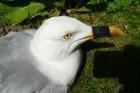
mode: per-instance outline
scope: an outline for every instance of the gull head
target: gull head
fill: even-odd
[[[80,45],[88,40],[93,38],[92,29],[93,28],[81,22],[76,19],[69,17],[64,16],[60,16],[58,17],[53,17],[47,20],[45,20],[36,33],[31,41],[31,50],[35,57],[37,61],[37,67],[41,73],[42,73],[46,76],[52,81],[59,84],[66,85],[71,84],[74,80],[81,62],[81,56]]]
[[[47,20],[46,19],[40,28],[39,28],[34,37],[32,41],[33,46],[35,49],[36,53],[42,55],[42,57],[46,58],[47,60],[51,58],[49,57],[52,56],[57,59],[58,56],[56,55],[60,55],[63,57],[69,56],[69,55],[77,50],[82,43],[88,40],[93,38],[92,32],[92,28],[89,26],[85,24],[74,18],[64,16],[61,16],[57,17],[53,17]],[[47,58],[47,53],[49,53],[48,57]],[[62,58],[59,56],[58,60],[59,59]]]

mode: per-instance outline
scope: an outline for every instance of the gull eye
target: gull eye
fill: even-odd
[[[64,35],[63,38],[66,39],[70,39],[72,36],[72,34],[70,33],[68,33]]]

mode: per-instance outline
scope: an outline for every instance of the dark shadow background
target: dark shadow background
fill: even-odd
[[[93,66],[93,71],[94,77],[99,78],[118,78],[118,82],[122,84],[123,85],[123,89],[119,90],[119,93],[140,93],[139,89],[140,85],[140,47],[139,47],[132,45],[128,45],[124,46],[122,51],[99,51],[101,50],[95,51],[94,55]],[[84,54],[83,63],[79,72],[77,79],[78,79],[80,75],[83,68],[84,68],[87,56],[87,52],[94,49],[98,48],[113,47],[114,45],[110,43],[98,43],[90,41],[82,45],[83,53]]]
[[[121,91],[118,93],[140,93],[139,89],[140,85],[140,54],[140,48],[132,45],[127,45],[123,47],[123,51],[105,51],[107,52],[100,51],[96,51],[95,54],[93,63],[94,65],[93,69],[94,77],[101,78],[118,78],[120,83],[124,86],[123,90],[119,90]]]

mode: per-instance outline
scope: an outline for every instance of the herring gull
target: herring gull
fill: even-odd
[[[79,46],[80,45],[88,40],[93,38],[92,27],[85,24],[73,18],[64,16],[61,16],[57,17],[53,17],[43,22],[43,23],[38,30],[30,30],[22,32],[11,32],[7,35],[0,38],[0,93],[66,93],[69,88],[69,87],[73,82],[76,76],[81,60],[81,50]]]

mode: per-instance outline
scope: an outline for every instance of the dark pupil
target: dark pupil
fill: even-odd
[[[67,34],[66,37],[69,37],[69,34]]]

